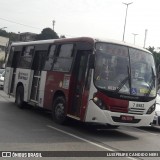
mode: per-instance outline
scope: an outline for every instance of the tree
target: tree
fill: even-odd
[[[9,36],[7,32],[4,30],[0,30],[0,36],[4,37],[8,37]]]
[[[66,38],[65,35],[61,35],[60,38]]]
[[[0,36],[9,38],[11,42],[19,41],[19,35],[15,33],[11,32],[7,32],[4,30],[0,30]]]
[[[59,37],[55,31],[50,28],[44,28],[41,33],[37,35],[36,40],[41,40],[54,39],[58,39]]]

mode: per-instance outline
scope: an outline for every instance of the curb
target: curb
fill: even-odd
[[[14,102],[15,100],[15,98],[6,94],[3,90],[0,90],[0,102],[5,102],[9,101],[10,102]]]

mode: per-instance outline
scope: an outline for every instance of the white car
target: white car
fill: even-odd
[[[5,70],[6,69],[0,69],[0,77],[2,74]]]
[[[157,93],[156,104],[155,115],[152,123],[153,127],[155,124],[156,126],[160,126],[160,95],[158,94]]]
[[[5,71],[3,71],[3,72],[0,76],[0,88],[3,88],[4,86],[4,81]]]

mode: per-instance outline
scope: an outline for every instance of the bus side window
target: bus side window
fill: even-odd
[[[50,48],[49,54],[48,55],[44,66],[44,70],[51,70],[53,63],[53,57],[55,52],[56,46],[57,45],[52,45]]]
[[[20,59],[19,67],[22,68],[30,68],[31,66],[32,61],[34,52],[34,46],[25,46],[23,49]]]
[[[14,54],[11,67],[13,68],[17,68],[18,67],[18,63],[20,58],[21,51],[15,51]]]
[[[47,50],[38,50],[34,52],[36,53],[35,54],[33,60],[32,69],[38,71],[39,71],[43,70],[45,63],[44,59],[46,58],[47,54]]]
[[[55,58],[54,63],[53,70],[57,71],[68,72],[70,71],[73,59],[72,54],[73,56],[73,46],[75,45],[71,44],[65,44],[61,45],[58,56],[56,57]]]
[[[11,67],[12,63],[13,55],[14,55],[14,51],[15,47],[11,47],[10,51],[8,56],[7,67]]]
[[[18,66],[19,61],[22,48],[21,46],[15,46],[17,47],[12,47],[9,54],[7,65],[7,67],[17,68]]]

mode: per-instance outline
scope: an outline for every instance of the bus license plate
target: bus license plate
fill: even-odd
[[[133,121],[134,117],[132,116],[122,115],[121,118],[121,120],[126,121]]]

